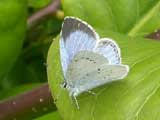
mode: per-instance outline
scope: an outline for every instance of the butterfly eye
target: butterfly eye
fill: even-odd
[[[66,88],[67,86],[67,82],[63,82],[62,85],[63,88]]]

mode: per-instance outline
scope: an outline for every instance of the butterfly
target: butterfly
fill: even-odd
[[[126,77],[129,71],[129,67],[130,66],[121,64],[121,54],[120,49],[117,43],[111,39],[107,38],[100,38],[98,34],[96,32],[90,25],[83,21],[78,18],[68,16],[67,18],[66,16],[62,25],[62,29],[60,35],[60,54],[62,70],[64,75],[65,80],[64,78],[65,87],[69,92],[70,96],[74,97],[77,102],[76,97],[80,94],[84,92],[92,90],[92,89],[100,86],[110,82],[120,80]],[[78,107],[78,101],[77,103],[76,101],[77,105]]]

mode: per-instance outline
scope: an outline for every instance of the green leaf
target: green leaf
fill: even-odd
[[[30,54],[25,55],[21,55],[21,57],[19,57],[12,68],[7,75],[6,74],[2,81],[1,79],[0,86],[0,95],[1,93],[1,92],[15,88],[15,87],[27,84],[37,83],[41,82],[46,82],[47,80],[46,71],[44,63],[44,58],[39,56],[38,53],[36,55],[32,55],[32,60],[28,59],[24,59],[24,57],[28,57],[26,56]],[[29,52],[33,54],[34,53],[30,50]],[[34,51],[35,53],[35,48]]]
[[[134,35],[143,36],[156,30],[160,28],[160,21],[159,23],[160,17],[159,13],[160,9],[160,1],[158,0],[98,0],[100,1],[95,0],[89,1],[91,0],[62,0],[62,5],[64,9],[65,15],[69,15],[78,17],[88,22],[95,27],[99,29],[109,30],[127,34],[131,36],[136,36]]]
[[[160,118],[159,113],[160,109],[156,107],[160,104],[159,100],[160,74],[159,76],[160,68],[160,42],[142,38],[134,36],[143,36],[149,33],[154,31],[160,27],[159,19],[160,1],[158,0],[129,0],[101,0],[97,2],[96,0],[89,1],[79,0],[63,0],[62,5],[64,9],[65,15],[68,15],[78,17],[86,21],[94,27],[102,37],[108,37],[113,39],[118,42],[122,52],[122,60],[124,64],[128,64],[130,66],[130,70],[129,74],[125,80],[118,82],[114,82],[97,88],[93,90],[96,94],[95,96],[85,93],[77,97],[80,108],[79,110],[76,108],[75,101],[70,98],[67,90],[60,87],[64,80],[61,69],[59,54],[59,42],[58,37],[52,44],[49,51],[48,56],[48,69],[47,67],[48,74],[49,84],[58,109],[61,115],[64,120],[122,120],[155,120]],[[127,37],[129,36],[133,36],[135,37]]]
[[[92,120],[90,119],[97,120],[107,120],[105,119],[112,120],[132,120],[137,119],[142,116],[145,117],[145,120],[154,120],[147,117],[142,114],[142,110],[145,111],[151,111],[151,109],[145,107],[146,103],[150,102],[150,98],[154,96],[154,94],[160,86],[160,73],[159,75],[160,69],[160,42],[152,40],[140,38],[133,37],[129,37],[116,33],[109,32],[103,31],[99,34],[104,37],[109,37],[117,41],[121,49],[122,53],[122,60],[124,64],[128,64],[130,66],[130,70],[129,74],[127,78],[120,82],[116,82],[102,86],[93,90],[96,94],[95,96],[90,94],[84,93],[78,97],[78,102],[80,107],[79,111],[76,107],[74,100],[71,99],[67,90],[60,87],[64,80],[62,75],[59,54],[59,37],[54,41],[51,46],[48,55],[48,75],[49,83],[54,99],[57,101],[56,104],[61,115],[64,120]]]
[[[16,60],[16,59],[20,52],[25,34],[26,26],[27,8],[26,4],[26,0],[1,0],[0,3],[0,56],[0,81],[4,75],[8,72]]]
[[[50,3],[52,1],[50,0],[28,0],[28,5],[31,7],[36,8],[40,8],[44,7]]]
[[[149,98],[149,99],[145,104],[139,114],[139,119],[142,120],[146,120],[147,117],[147,120],[158,120],[160,117],[160,113],[159,115],[160,111],[160,107],[159,109],[160,103],[160,88],[153,94],[155,95],[151,95],[153,96]]]
[[[52,112],[42,116],[43,117],[40,117],[34,120],[61,120],[61,118],[58,112],[56,111],[57,112]]]

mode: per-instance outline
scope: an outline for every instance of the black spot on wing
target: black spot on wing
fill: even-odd
[[[73,60],[76,62],[78,62],[78,59]]]
[[[80,60],[85,60],[84,59],[95,64],[96,62],[96,61],[89,57],[81,57]],[[77,59],[73,60],[76,62],[80,61]]]

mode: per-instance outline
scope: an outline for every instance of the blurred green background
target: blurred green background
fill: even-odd
[[[4,20],[0,19],[0,48],[3,49],[1,55],[0,61],[1,71],[5,71],[2,76],[0,72],[1,79],[0,84],[0,98],[3,99],[9,96],[11,96],[24,91],[27,89],[30,89],[42,83],[47,82],[46,67],[46,59],[47,53],[49,46],[53,39],[60,31],[63,15],[61,19],[55,15],[51,16],[36,26],[31,29],[27,29],[26,23],[28,18],[34,13],[43,8],[52,2],[51,0],[30,0],[26,1],[16,0],[17,1],[11,0],[4,1],[0,1],[0,12],[4,13],[4,10],[7,14],[0,15]],[[14,18],[8,19],[9,17],[14,15]],[[15,32],[15,28],[15,26],[18,28]],[[5,51],[10,52],[10,53],[6,53]],[[9,28],[9,32],[6,32],[8,30]],[[6,31],[4,29],[5,26]],[[5,55],[9,54],[9,56]],[[18,23],[18,27],[17,26]]]

